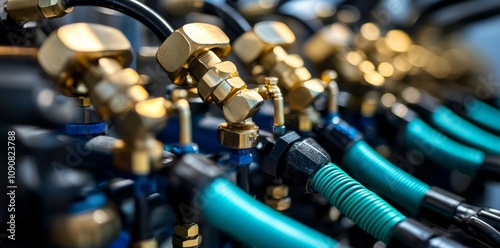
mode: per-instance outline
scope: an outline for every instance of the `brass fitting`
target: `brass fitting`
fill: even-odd
[[[287,126],[291,127],[294,130],[298,130],[302,132],[307,132],[311,131],[314,126],[317,125],[320,119],[320,114],[311,106],[310,106],[305,109],[301,110],[295,110],[289,111],[291,112],[286,115],[286,120]]]
[[[159,63],[167,72],[175,85],[183,85],[187,84],[186,78],[188,75],[190,64],[200,55],[208,51],[212,51],[218,57],[224,57],[228,55],[230,51],[230,40],[221,29],[214,25],[202,23],[191,23],[184,26],[177,30],[165,40],[163,44],[159,48],[156,56]]]
[[[224,146],[229,148],[238,149],[246,149],[254,147],[258,144],[259,131],[259,127],[255,125],[252,121],[246,120],[244,123],[240,124],[223,123],[218,126],[218,141]]]
[[[34,21],[39,20],[44,18],[49,19],[54,18],[61,17],[72,11],[73,8],[67,8],[63,5],[62,0],[8,0],[6,9],[11,18],[19,22],[23,22]]]
[[[89,96],[92,104],[103,119],[111,118],[116,124],[116,131],[122,140],[116,144],[113,150],[113,160],[116,167],[139,175],[148,174],[151,168],[160,168],[163,145],[155,139],[152,133],[159,131],[166,124],[167,118],[174,111],[172,103],[163,98],[154,98],[148,99],[149,95],[142,86],[142,79],[137,72],[129,68],[123,68],[131,62],[131,51],[130,44],[124,35],[116,29],[102,25],[78,23],[64,26],[49,36],[39,50],[38,58],[40,65],[65,94],[69,96]]]
[[[286,134],[285,123],[284,98],[278,85],[278,78],[274,77],[265,77],[265,85],[260,86],[255,89],[262,97],[265,100],[273,100],[274,111],[273,134],[280,136]]]
[[[291,199],[292,198],[288,197],[289,192],[289,187],[283,184],[278,184],[280,185],[271,185],[266,188],[266,192],[265,201],[266,205],[267,205],[278,211],[284,211],[290,208],[291,206]]]
[[[92,247],[108,247],[115,239],[117,237],[120,230],[120,218],[114,209],[108,206],[88,212],[80,214],[59,216],[55,217],[54,225],[51,230],[51,240],[59,247],[73,247],[77,248]]]
[[[338,85],[336,81],[338,76],[335,70],[325,70],[322,74],[322,79],[326,84],[327,82],[328,102],[328,113],[331,115],[338,115],[338,102],[337,98],[339,93],[339,89]]]
[[[311,79],[311,74],[304,66],[302,58],[298,55],[287,53],[284,47],[288,46],[295,41],[295,37],[293,33],[284,23],[272,21],[265,21],[255,25],[252,31],[247,32],[238,38],[233,44],[235,53],[244,63],[251,64],[257,63],[267,70],[269,75],[279,79],[279,85],[282,91],[286,93],[286,97],[292,110],[300,110],[310,106],[313,100],[324,91],[321,81],[317,79]]]
[[[188,95],[188,91],[184,90],[174,90],[171,95],[171,99],[174,103],[174,107],[179,117],[179,126],[180,130],[179,139],[179,145],[187,145],[192,144],[192,138],[191,115],[190,106],[187,99]]]
[[[156,248],[158,247],[158,243],[155,238],[153,238],[148,240],[144,240],[137,242],[131,243],[130,246],[132,248]]]
[[[199,234],[199,228],[196,223],[182,224],[177,223],[174,228],[174,234],[172,238],[173,248],[195,248],[200,246],[202,241],[202,235]]]
[[[353,33],[348,26],[340,23],[334,23],[323,28],[317,33],[308,40],[304,45],[304,53],[306,57],[310,60],[315,63],[321,63],[326,61],[330,57],[338,52],[342,51],[352,43],[353,38],[354,34]]]

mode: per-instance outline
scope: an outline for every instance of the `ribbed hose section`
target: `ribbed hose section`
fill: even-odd
[[[430,186],[415,178],[402,170],[381,156],[365,142],[361,140],[357,142],[348,150],[343,159],[341,167],[355,179],[372,190],[398,204],[404,207],[415,215],[418,213],[422,201],[426,193],[430,188]]]
[[[230,235],[239,241],[251,247],[309,247],[322,248],[341,247],[335,240],[288,217],[274,210],[255,199],[224,178],[218,178],[203,189],[200,195],[193,205],[202,212],[205,219],[212,225]]]
[[[329,163],[318,170],[312,177],[312,184],[315,189],[342,213],[371,235],[389,245],[394,227],[407,218],[375,194],[350,177],[336,165]]]

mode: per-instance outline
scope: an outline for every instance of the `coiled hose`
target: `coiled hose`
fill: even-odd
[[[343,159],[341,167],[347,171],[351,176],[369,188],[404,207],[411,212],[416,215],[424,198],[426,193],[431,187],[405,172],[381,156],[364,141],[360,140],[353,145],[346,153]]]
[[[312,229],[272,209],[251,197],[226,179],[222,178],[217,178],[213,182],[203,189],[198,200],[194,205],[200,209],[205,219],[212,225],[230,235],[245,244],[255,247],[308,247],[323,248],[338,247],[339,245],[335,240]]]
[[[459,116],[445,106],[441,106],[434,111],[431,115],[431,120],[434,125],[443,130],[443,132],[461,141],[481,149],[490,154],[496,155],[500,155],[500,137],[486,131],[478,127]]]
[[[467,114],[471,120],[497,133],[500,133],[500,110],[493,107],[482,101],[476,100],[472,100],[467,103],[465,107],[466,107]]]
[[[432,128],[419,118],[416,118],[407,124],[405,135],[406,143],[412,148],[420,150],[426,156],[437,164],[450,169],[455,169],[471,176],[475,176],[479,168],[484,161],[485,155],[482,151],[463,145],[449,138]]]
[[[375,194],[350,177],[336,165],[329,163],[318,170],[311,178],[313,187],[333,205],[338,208],[340,212],[356,223],[364,230],[376,238],[388,244],[392,236],[394,227],[407,218]]]

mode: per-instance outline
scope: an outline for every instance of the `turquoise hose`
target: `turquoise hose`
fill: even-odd
[[[342,213],[371,235],[389,245],[393,230],[398,224],[407,218],[386,202],[347,175],[347,174],[334,164],[329,163],[318,170],[312,177],[312,184],[315,189]]]
[[[467,114],[471,120],[493,131],[500,133],[500,110],[493,107],[482,101],[478,100],[472,100],[467,103],[465,107],[466,107]]]
[[[419,118],[416,118],[407,124],[405,138],[408,145],[412,148],[420,150],[426,156],[437,164],[450,169],[455,169],[471,176],[475,176],[479,168],[484,161],[485,155],[482,151],[463,145],[449,138],[432,128]]]
[[[489,154],[500,155],[500,137],[486,131],[478,127],[459,116],[445,106],[441,106],[435,110],[431,115],[431,120],[433,124],[443,130],[443,132],[463,142],[483,150]]]
[[[422,201],[426,193],[431,187],[405,172],[381,156],[364,141],[360,140],[353,145],[347,152],[344,157],[342,163],[342,168],[354,178],[364,185],[394,202],[404,207],[415,215],[418,213]]]
[[[212,225],[230,235],[245,244],[255,247],[310,247],[325,248],[336,247],[338,244],[335,240],[312,229],[272,209],[253,198],[233,184],[224,178],[218,178],[209,185],[203,189],[199,198],[201,212],[206,220]]]

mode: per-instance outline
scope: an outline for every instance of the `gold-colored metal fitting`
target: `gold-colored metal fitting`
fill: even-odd
[[[307,132],[311,131],[314,126],[318,124],[320,117],[319,113],[311,106],[310,106],[306,108],[306,109],[298,111],[294,110],[287,114],[286,116],[286,120],[287,126],[289,126],[294,130],[298,130],[302,132]]]
[[[311,105],[314,100],[324,91],[324,86],[322,81],[318,79],[314,78],[307,81],[303,82],[300,86],[289,91],[286,97],[288,103],[291,110],[302,110],[306,108]]]
[[[178,248],[195,248],[200,246],[202,242],[202,237],[201,235],[197,235],[196,237],[189,239],[185,239],[174,236],[173,235],[172,241],[173,247]]]
[[[54,18],[61,17],[69,13],[74,9],[72,8],[67,8],[63,5],[62,0],[38,0],[38,6],[41,13],[43,17],[49,19]]]
[[[291,199],[290,197],[286,197],[281,199],[276,199],[268,197],[265,197],[265,204],[278,211],[284,211],[290,208],[291,206]]]
[[[174,235],[176,235],[182,237],[193,237],[199,234],[199,229],[198,224],[194,223],[192,223],[190,224],[183,225],[181,224],[175,225],[174,230]]]
[[[279,185],[271,185],[266,188],[266,192],[267,196],[271,197],[275,199],[281,199],[289,196],[289,189],[287,185],[281,184]]]
[[[121,140],[117,141],[112,151],[113,157],[113,163],[115,167],[123,171],[134,173],[136,175],[145,175],[149,174],[151,170],[151,166],[154,168],[161,168],[161,156],[163,151],[163,147],[162,143],[158,141],[151,136],[147,136],[142,139],[134,142],[125,142]]]
[[[194,59],[190,66],[190,75],[199,82],[203,76],[207,73],[209,69],[213,67],[217,64],[222,62],[220,58],[212,51],[208,51]]]
[[[273,49],[275,47],[279,46],[288,47],[295,42],[295,36],[288,26],[284,23],[273,21],[265,21],[256,24],[252,30],[240,36],[233,44],[235,54],[238,56],[241,61],[248,64],[254,62],[262,55]]]
[[[170,15],[179,16],[179,15],[183,16],[193,12],[200,12],[204,5],[204,1],[202,0],[164,0],[166,1],[162,1],[162,6],[164,11],[165,11]]]
[[[42,45],[38,54],[38,61],[42,68],[61,89],[76,89],[78,81],[74,78],[80,78],[89,67],[97,63],[98,59],[106,57],[116,61],[123,67],[128,66],[132,60],[131,46],[127,38],[118,29],[97,24],[77,23],[63,26],[49,36]],[[69,94],[75,91],[63,91]],[[58,57],[53,55],[58,53]]]
[[[247,86],[243,80],[239,77],[232,77],[221,82],[214,90],[212,96],[213,101],[219,106],[222,107],[230,98],[232,96],[238,92],[239,91],[247,88]]]
[[[280,84],[286,91],[298,86],[301,83],[307,80],[311,79],[311,75],[309,71],[304,67],[304,63],[302,59],[299,55],[294,54],[290,54],[285,57],[281,61],[277,61],[270,71],[270,75],[278,77],[280,81]]]
[[[249,121],[244,124],[237,124],[223,123],[218,126],[218,139],[219,143],[226,147],[234,149],[246,149],[254,147],[258,144],[259,129],[260,128],[250,121]]]
[[[226,80],[238,76],[238,72],[236,66],[232,62],[228,61],[224,61],[216,64],[211,67],[208,70],[199,81],[197,88],[201,99],[205,102],[212,102],[212,95],[217,88]],[[218,97],[216,102],[222,102],[225,98],[221,89],[225,89],[231,91],[229,83],[225,83],[225,88],[218,89],[217,93]],[[240,84],[235,87],[243,87],[240,83],[245,84],[242,80],[236,82]]]
[[[161,66],[166,70],[169,76],[176,85],[184,85],[187,83],[186,78],[190,69],[189,67],[193,61],[195,59],[200,55],[210,50],[214,52],[220,58],[225,57],[230,51],[230,43],[229,39],[221,29],[214,25],[203,23],[193,23],[185,25],[169,36],[159,48],[157,52],[156,57]]]
[[[353,33],[348,26],[340,23],[335,23],[330,25],[323,28],[311,38],[304,44],[304,53],[306,57],[315,63],[319,63],[323,62],[334,54],[347,48],[352,42],[353,37]]]
[[[230,123],[236,124],[244,121],[249,118],[252,118],[257,112],[263,104],[263,99],[256,91],[248,89],[244,89],[239,91],[233,96],[224,104],[222,108],[225,120]]]
[[[147,240],[143,240],[136,242],[131,243],[130,246],[132,248],[156,248],[158,247],[158,243],[155,238],[154,238]]]
[[[120,219],[116,211],[109,206],[81,214],[56,216],[55,220],[50,232],[52,242],[59,247],[77,248],[92,247],[108,247],[116,238],[120,230]]]

